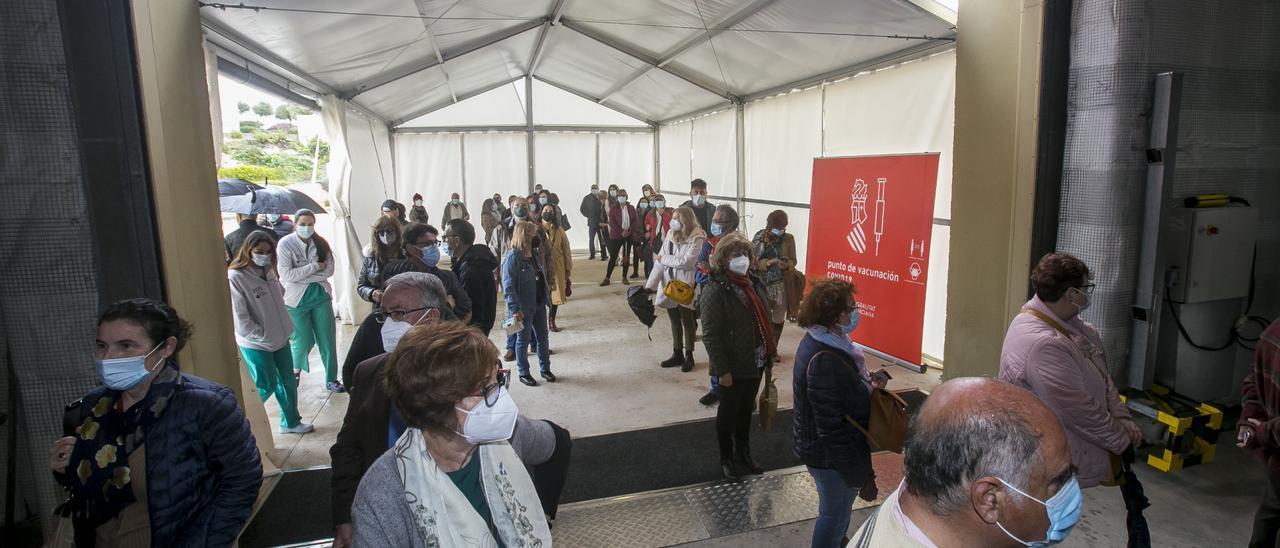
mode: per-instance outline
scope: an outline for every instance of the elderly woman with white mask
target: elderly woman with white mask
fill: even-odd
[[[407,427],[396,443],[373,464],[359,484],[352,511],[355,546],[528,546],[552,546],[552,541],[547,521],[532,480],[508,441],[515,428],[518,410],[508,391],[509,374],[498,367],[498,349],[476,329],[454,321],[413,329],[403,337],[389,357],[383,375],[387,393]]]

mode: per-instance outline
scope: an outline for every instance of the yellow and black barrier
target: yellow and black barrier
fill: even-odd
[[[1154,385],[1148,391],[1131,391],[1121,395],[1121,399],[1134,414],[1149,418],[1161,429],[1159,442],[1146,448],[1147,462],[1152,467],[1165,472],[1173,472],[1188,466],[1211,463],[1214,458],[1223,420],[1223,411],[1207,403],[1195,402],[1171,392],[1165,387]]]

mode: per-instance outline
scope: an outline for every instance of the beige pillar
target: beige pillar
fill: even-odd
[[[950,258],[945,349],[947,378],[996,375],[1005,328],[1026,298],[1034,188],[1043,7],[1041,0],[985,0],[961,2],[958,16],[955,145]]]
[[[184,371],[224,385],[236,392],[249,418],[268,472],[276,470],[265,457],[273,446],[272,433],[261,401],[242,377],[245,373],[235,344],[219,211],[209,93],[197,3],[166,0],[133,0],[133,14],[138,61],[137,68],[163,275],[168,302],[195,326],[193,338],[178,359]]]

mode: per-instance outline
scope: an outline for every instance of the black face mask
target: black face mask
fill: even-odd
[[[541,217],[543,221],[550,222],[556,222],[556,214],[548,212],[544,212]]]
[[[534,248],[539,248],[541,242],[540,238],[536,237],[532,240],[531,247]]]

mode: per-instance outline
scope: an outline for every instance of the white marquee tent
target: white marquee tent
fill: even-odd
[[[712,203],[731,202],[744,214],[744,230],[753,233],[772,209],[787,210],[804,264],[811,165],[815,157],[941,151],[929,289],[926,303],[924,352],[942,358],[955,84],[955,10],[936,0],[371,0],[260,0],[255,4],[201,3],[206,37],[219,68],[274,93],[320,105],[331,147],[329,179],[340,252],[338,311],[346,319],[363,317],[362,302],[351,293],[362,244],[383,200],[424,194],[433,219],[450,192],[462,193],[474,212],[486,195],[528,194],[538,182],[559,193],[575,227],[569,234],[575,247],[585,247],[586,234],[575,208],[592,183],[618,184],[638,194],[639,186],[650,182],[678,204],[694,177],[708,181]]]

